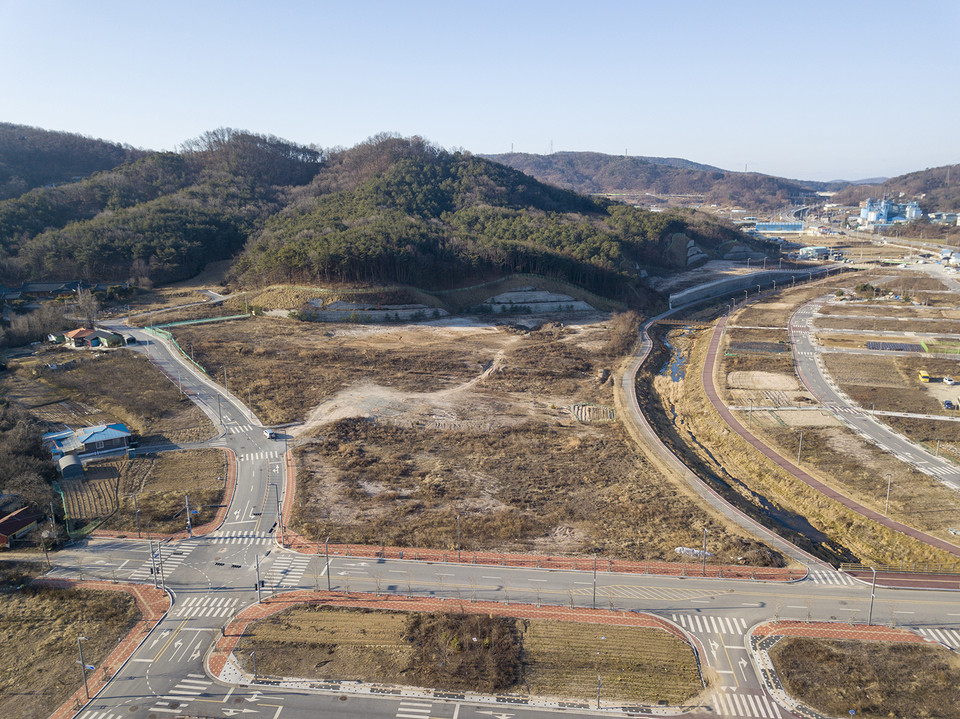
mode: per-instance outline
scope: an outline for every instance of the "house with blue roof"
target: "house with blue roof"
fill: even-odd
[[[124,423],[98,425],[75,430],[65,430],[43,434],[42,439],[55,461],[69,455],[81,456],[96,455],[127,450],[130,444],[131,433]]]

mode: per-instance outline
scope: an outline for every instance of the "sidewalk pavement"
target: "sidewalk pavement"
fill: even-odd
[[[112,591],[123,591],[134,597],[142,616],[98,668],[92,671],[88,678],[90,696],[94,697],[122,667],[167,612],[170,606],[170,597],[165,591],[146,585],[119,584],[103,581],[83,581],[60,579],[42,579],[34,580],[34,585],[68,589]],[[68,719],[74,716],[87,701],[85,689],[81,686],[50,715],[49,719]]]

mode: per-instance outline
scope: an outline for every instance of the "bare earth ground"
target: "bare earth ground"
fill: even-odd
[[[535,331],[456,320],[419,325],[341,326],[259,318],[230,325],[229,333],[210,325],[176,330],[182,345],[192,342],[198,359],[214,374],[226,367],[231,386],[249,387],[253,408],[268,422],[306,420],[292,431],[297,441],[297,492],[293,528],[312,539],[449,548],[455,547],[457,514],[461,514],[462,548],[560,553],[598,552],[620,558],[677,559],[677,546],[697,546],[707,525],[721,561],[758,563],[760,545],[720,525],[651,466],[616,422],[581,423],[569,410],[577,402],[613,407],[613,389],[608,374],[621,358],[608,349],[618,330],[609,318],[571,326],[548,325]]]
[[[141,435],[141,443],[196,441],[214,436],[214,426],[189,399],[180,396],[177,387],[144,357],[128,350],[97,352],[51,349],[33,357],[10,364],[10,371],[0,381],[0,386],[7,397],[31,411],[38,418],[56,424],[66,424],[73,428],[120,421]],[[49,369],[49,364],[57,364],[62,369]]]
[[[213,449],[161,453],[153,456],[138,456],[133,459],[119,458],[98,461],[87,467],[87,484],[104,483],[114,489],[119,499],[118,510],[102,525],[103,529],[135,533],[137,528],[135,508],[139,508],[141,530],[145,533],[153,532],[168,533],[185,529],[185,495],[189,496],[191,510],[198,510],[191,518],[192,526],[199,526],[213,519],[223,495],[226,466],[224,452]]]
[[[0,716],[21,719],[44,719],[75,691],[81,680],[78,658],[77,636],[89,638],[83,645],[85,662],[99,667],[102,661],[140,617],[134,598],[122,592],[99,592],[27,587],[14,592],[0,592]],[[0,576],[9,576],[9,563],[0,561]]]
[[[770,655],[786,690],[805,704],[829,716],[844,716],[852,712],[866,719],[953,719],[960,716],[960,657],[943,647],[916,644],[814,639],[790,637],[780,640],[771,650]]]
[[[256,652],[258,673],[265,675],[345,679],[452,690],[462,689],[572,699],[595,696],[597,675],[604,677],[602,700],[611,701],[678,704],[701,691],[699,675],[691,649],[673,636],[657,630],[537,620],[518,620],[470,615],[411,614],[399,612],[350,610],[301,605],[249,626],[236,654],[247,661],[251,650]]]

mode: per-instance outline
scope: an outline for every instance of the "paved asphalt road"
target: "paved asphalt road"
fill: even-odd
[[[956,490],[960,490],[960,468],[947,460],[936,456],[878,421],[844,395],[825,371],[821,355],[815,341],[814,317],[818,309],[829,301],[825,296],[802,306],[791,316],[788,327],[799,377],[808,391],[827,409],[831,411],[838,419],[864,436],[879,447],[919,470],[941,481]]]
[[[78,715],[83,719],[138,719],[179,716],[304,717],[362,717],[407,719],[498,717],[502,719],[555,716],[557,712],[533,708],[342,692],[328,694],[272,686],[226,685],[205,675],[203,657],[225,622],[242,608],[256,601],[257,568],[268,592],[324,586],[329,579],[324,559],[285,551],[276,546],[277,492],[283,485],[282,440],[266,440],[255,417],[235,398],[178,357],[175,351],[140,331],[144,351],[218,422],[222,416],[222,434],[209,444],[233,450],[239,457],[237,487],[225,524],[212,535],[163,544],[155,557],[147,541],[94,539],[52,556],[54,576],[114,579],[153,583],[150,567],[163,561],[163,581],[174,597],[172,609],[115,677]],[[688,630],[705,648],[701,660],[716,674],[717,687],[700,713],[711,716],[775,719],[792,715],[764,692],[745,647],[745,632],[760,621],[782,618],[865,622],[872,607],[873,621],[916,627],[960,650],[960,594],[920,590],[877,589],[872,603],[870,587],[817,563],[806,580],[794,584],[601,573],[596,578],[597,607],[654,612]],[[594,604],[593,573],[391,560],[368,560],[334,557],[328,570],[331,588],[406,594],[586,606]],[[584,710],[566,710],[566,716],[587,716]]]

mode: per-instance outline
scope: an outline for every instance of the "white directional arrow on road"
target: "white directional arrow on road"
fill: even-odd
[[[262,699],[267,699],[278,700],[283,697],[278,696],[274,696],[262,695],[260,691],[256,691],[252,693],[253,694],[245,699],[249,702],[254,702],[258,701]]]
[[[711,651],[716,661],[718,650],[720,646],[716,641],[710,639],[710,645]]]
[[[258,710],[244,708],[242,709],[222,709],[223,715],[230,717],[235,716],[239,714],[254,713],[259,713]]]
[[[497,719],[508,719],[513,718],[514,714],[498,712],[495,712],[491,710],[476,710],[476,713],[479,714],[488,715]]]

